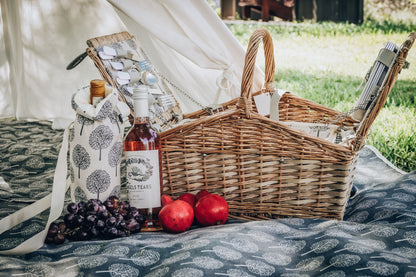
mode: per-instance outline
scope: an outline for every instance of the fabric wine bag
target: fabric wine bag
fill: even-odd
[[[110,87],[106,87],[106,97],[95,106],[89,104],[89,86],[80,89],[73,95],[72,102],[72,107],[77,114],[69,134],[69,173],[71,185],[71,200],[77,202],[81,200],[94,199],[106,200],[111,195],[119,196],[120,190],[120,164],[123,151],[123,119],[129,115],[130,109],[125,103],[118,100],[118,94]]]
[[[50,224],[61,216],[64,204],[66,191],[70,186],[72,202],[92,198],[106,199],[110,195],[118,195],[120,187],[120,162],[122,153],[123,123],[130,113],[130,109],[125,103],[118,100],[118,94],[110,87],[106,87],[106,97],[95,106],[89,104],[89,85],[76,92],[72,99],[72,106],[76,112],[76,119],[65,129],[54,175],[52,192],[44,197],[5,217],[0,220],[0,234],[7,231],[49,209],[49,215],[43,230],[24,241],[12,249],[0,251],[0,255],[23,255],[35,251],[43,246]],[[68,147],[70,151],[68,162]]]

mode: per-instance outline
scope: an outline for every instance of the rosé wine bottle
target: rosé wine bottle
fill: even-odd
[[[158,214],[161,208],[162,177],[161,166],[161,148],[160,139],[156,131],[151,128],[148,115],[148,90],[145,85],[141,85],[133,90],[134,112],[135,117],[133,125],[126,136],[124,142],[124,152],[126,160],[127,186],[127,192],[130,205],[137,208],[141,214],[145,217],[146,221],[144,227],[143,225],[141,231],[157,231],[162,229],[158,218]]]

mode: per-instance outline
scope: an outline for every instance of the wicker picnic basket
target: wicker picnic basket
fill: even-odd
[[[364,140],[372,123],[383,105],[404,63],[408,51],[416,36],[414,32],[403,45],[387,80],[375,108],[362,124],[347,115],[289,93],[284,93],[279,102],[279,121],[272,120],[257,113],[253,100],[253,95],[274,91],[274,60],[272,39],[266,30],[258,29],[251,37],[247,51],[242,79],[241,96],[229,102],[222,104],[223,110],[213,114],[203,110],[186,115],[192,121],[161,133],[164,193],[174,196],[187,192],[196,192],[202,189],[221,195],[227,200],[231,216],[239,219],[250,220],[291,217],[342,219],[352,186],[358,151],[364,144]],[[309,122],[329,122],[340,126],[359,127],[356,131],[356,136],[346,145],[336,144],[289,127],[282,123],[286,121]],[[265,89],[252,94],[253,75],[257,51],[263,41],[265,56]]]

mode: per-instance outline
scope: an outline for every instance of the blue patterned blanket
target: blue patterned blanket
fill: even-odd
[[[252,222],[239,222],[231,220],[225,225],[205,228],[195,228],[182,234],[152,233],[140,233],[126,238],[102,241],[70,242],[60,245],[46,245],[37,251],[23,256],[0,256],[0,276],[220,276],[283,276],[287,277],[328,276],[416,276],[416,172],[404,173],[393,167],[374,148],[366,147],[360,153],[354,183],[355,195],[350,199],[343,221],[295,218]],[[12,120],[2,120],[0,127],[0,175],[7,182],[0,185],[0,219],[50,192],[56,160],[62,138],[62,131],[52,130],[49,122],[27,122]],[[13,248],[24,239],[42,230],[43,222],[45,213],[0,235],[0,250]]]

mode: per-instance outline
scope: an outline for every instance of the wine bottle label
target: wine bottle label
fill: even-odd
[[[158,150],[149,150],[145,151],[125,151],[126,160],[127,180],[127,189],[129,201],[131,205],[139,209],[148,208],[155,208],[161,206],[160,191],[159,155]]]

